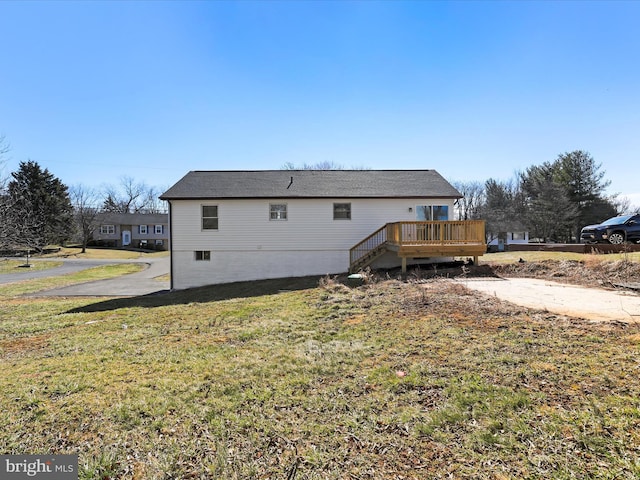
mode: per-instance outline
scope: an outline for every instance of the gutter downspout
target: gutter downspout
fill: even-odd
[[[173,240],[173,236],[172,213],[172,204],[170,200],[167,201],[169,208],[169,233],[170,249],[169,247],[170,255],[170,291],[174,291],[174,275],[173,260],[174,262],[173,247],[174,243]]]

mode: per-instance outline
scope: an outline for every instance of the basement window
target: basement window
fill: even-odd
[[[351,203],[333,203],[333,216],[334,220],[347,219],[351,219]]]
[[[198,261],[210,261],[210,251],[195,251],[195,260]]]

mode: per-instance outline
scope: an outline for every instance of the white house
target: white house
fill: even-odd
[[[159,198],[169,202],[172,289],[178,289],[229,282],[296,276],[319,275],[345,272],[351,267],[350,249],[377,230],[391,222],[446,221],[453,214],[454,202],[461,194],[434,170],[278,170],[274,171],[190,171]],[[374,258],[375,265],[399,265],[401,260],[397,254],[387,252]],[[425,235],[424,231],[413,236]]]
[[[518,232],[501,232],[497,234],[489,234],[490,239],[487,244],[490,251],[501,251],[508,250],[508,245],[529,244],[529,231],[520,231]]]

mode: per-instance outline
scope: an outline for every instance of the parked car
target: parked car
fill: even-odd
[[[581,231],[581,243],[601,243],[622,244],[626,242],[640,243],[640,213],[633,215],[625,215],[611,218],[599,224],[586,226]]]

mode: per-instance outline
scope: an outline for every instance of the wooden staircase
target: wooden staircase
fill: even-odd
[[[363,269],[374,261],[388,251],[387,244],[387,224],[373,233],[350,249],[350,263],[349,272],[353,273]]]
[[[352,273],[361,270],[389,251],[395,252],[402,261],[402,270],[406,271],[407,259],[416,258],[450,257],[459,256],[473,256],[476,265],[480,256],[486,253],[485,230],[485,222],[481,220],[471,220],[469,221],[436,221],[396,222],[386,224],[350,249],[350,265],[348,270]]]

